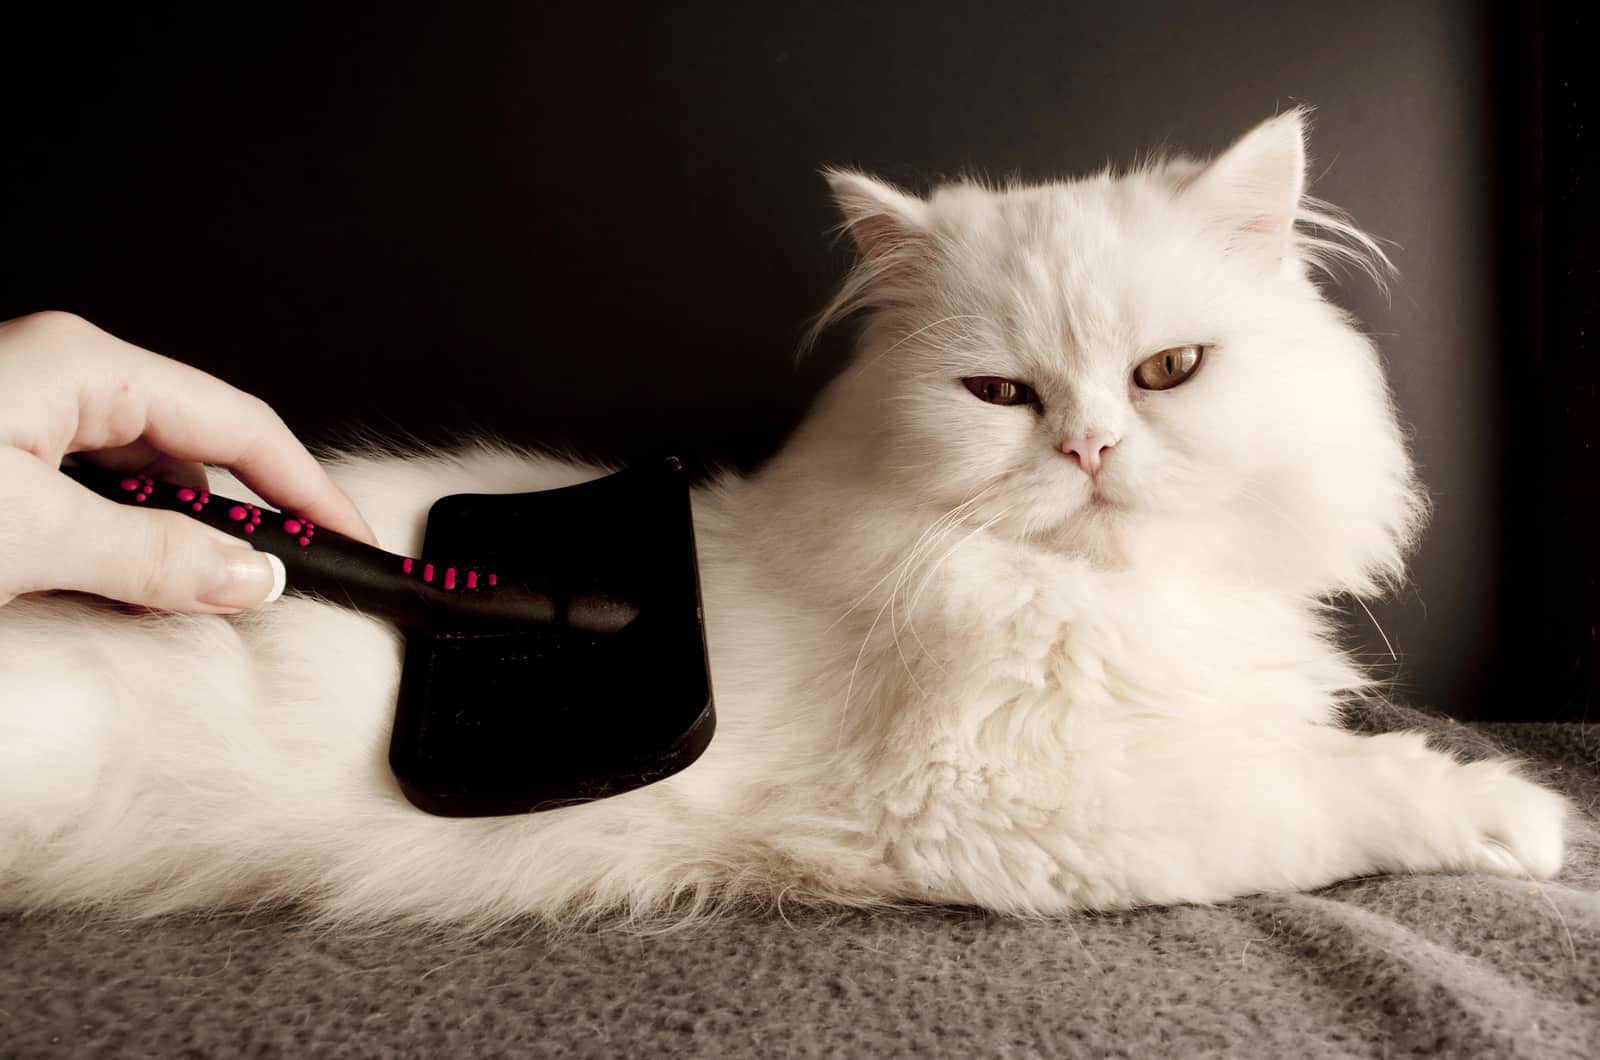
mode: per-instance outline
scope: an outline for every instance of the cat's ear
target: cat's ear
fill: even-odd
[[[864,259],[878,263],[916,251],[925,238],[927,202],[876,178],[854,171],[830,168],[823,171],[842,215],[844,227],[850,234]]]
[[[1304,193],[1306,161],[1305,140],[1306,110],[1297,108],[1267,120],[1251,130],[1199,172],[1188,179],[1182,195],[1227,234],[1230,243],[1280,260],[1290,246],[1298,207]]]

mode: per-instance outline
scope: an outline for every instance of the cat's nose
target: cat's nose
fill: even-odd
[[[1119,437],[1105,433],[1095,433],[1077,437],[1063,436],[1059,445],[1060,451],[1065,455],[1075,458],[1081,468],[1092,478],[1096,477],[1101,469],[1103,461],[1103,454],[1117,443]]]

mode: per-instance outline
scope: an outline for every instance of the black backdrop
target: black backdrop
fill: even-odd
[[[815,169],[828,161],[861,165],[913,186],[965,170],[1044,176],[1084,171],[1159,144],[1206,152],[1293,101],[1317,104],[1315,190],[1394,243],[1403,277],[1391,302],[1354,282],[1338,296],[1381,338],[1437,511],[1411,590],[1373,610],[1404,662],[1393,665],[1371,619],[1354,611],[1351,635],[1405,693],[1463,717],[1583,717],[1596,686],[1596,466],[1586,447],[1596,399],[1580,342],[1595,287],[1564,272],[1594,215],[1551,174],[1594,167],[1573,129],[1586,115],[1578,15],[1541,37],[1542,16],[1456,2],[1214,5],[1137,0],[1116,4],[1025,3],[725,5],[200,5],[117,12],[66,8],[6,17],[0,93],[0,319],[41,307],[73,309],[123,337],[200,365],[270,400],[308,440],[330,442],[354,428],[439,442],[475,430],[617,458],[667,445],[708,463],[754,464],[780,441],[846,352],[846,331],[797,365],[795,341],[846,262],[823,235],[834,221]]]

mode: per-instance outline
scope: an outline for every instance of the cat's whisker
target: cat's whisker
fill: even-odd
[[[1358,596],[1353,596],[1353,598],[1366,614],[1378,632],[1392,661],[1398,662],[1398,657],[1388,637],[1366,603]]]
[[[934,653],[928,647],[922,639],[916,626],[914,613],[908,607],[905,626],[922,651],[923,657],[927,659],[942,673],[947,673],[948,671],[942,660]]]
[[[921,535],[905,557],[891,573],[899,572],[890,590],[888,602],[891,635],[898,655],[908,676],[921,694],[927,695],[903,649],[899,636],[901,625],[897,612],[897,602],[920,560],[962,524],[966,513],[988,492],[1003,484],[1009,476],[1001,476],[937,520]],[[942,671],[944,666],[922,640],[914,625],[914,609],[921,595],[920,589],[906,610],[906,627],[910,629],[925,657],[933,661]],[[920,586],[926,588],[929,579],[924,578]],[[873,623],[883,616],[881,608]],[[1012,510],[1008,507],[1001,516]],[[951,553],[947,552],[940,562]]]
[[[900,624],[895,613],[893,606],[910,574],[911,563],[901,565],[903,573],[891,591],[890,599],[891,609],[891,629],[894,635],[896,647],[901,659],[913,681],[922,690],[900,646],[899,637]],[[906,612],[905,627],[909,629],[925,657],[931,660],[942,672],[945,668],[942,663],[921,638],[915,627],[913,607],[907,607]],[[960,522],[959,518],[947,522],[945,529],[921,551],[926,552],[935,543],[944,539]]]
[[[919,557],[922,552],[931,551],[955,526],[960,518],[987,493],[1007,483],[1011,478],[1011,472],[1006,472],[976,493],[958,507],[949,512],[939,521],[945,524],[937,538],[931,538],[927,534],[918,539],[918,548],[912,549],[912,556]]]
[[[938,568],[956,551],[974,536],[987,530],[1015,509],[1015,504],[1002,510],[970,532],[943,554],[929,569],[913,596],[909,609],[913,614],[922,594],[926,590]]]
[[[837,728],[835,751],[843,747],[845,726],[855,683],[872,636],[888,605],[884,604],[878,611],[864,636],[849,678]]]
[[[980,490],[934,521],[919,537],[908,552],[906,560],[892,568],[859,597],[836,619],[826,628],[829,632],[853,612],[879,589],[885,582],[894,577],[904,563],[909,562],[916,555],[917,550],[928,537],[937,531],[941,523],[955,516],[964,509],[980,500],[985,493],[999,484],[999,479]]]
[[[863,639],[852,668],[841,710],[836,739],[836,748],[842,746],[845,727],[857,677],[874,633],[885,612],[890,613],[892,631],[895,623],[894,605],[902,583],[922,555],[958,524],[964,512],[974,505],[989,491],[1000,485],[1003,478],[990,483],[937,519],[925,529],[903,559],[897,563],[843,614],[829,626],[830,630],[856,609],[891,577],[896,579],[885,604],[879,608]],[[895,630],[894,637],[896,649],[908,674],[921,693],[925,694],[904,654]]]
[[[890,621],[889,628],[894,645],[903,667],[920,695],[926,696],[926,691],[922,686],[906,656],[899,638],[899,624],[895,606],[902,586],[923,550],[914,547],[906,560],[896,567],[901,573],[890,590],[887,604]],[[929,540],[942,540],[945,532],[941,531],[938,535]],[[952,526],[956,525],[960,519],[951,519],[947,525]]]
[[[924,530],[908,552],[908,557],[892,567],[848,607],[826,630],[831,631],[837,624],[852,613],[869,598],[889,579],[897,576],[904,564],[913,556],[923,540],[936,531],[939,525],[950,513],[946,513]],[[962,505],[958,505],[955,510],[959,510]]]
[[[919,328],[904,336],[876,355],[869,361],[863,363],[859,368],[864,368],[883,359],[913,339],[936,327],[959,320],[983,320],[987,318],[974,314],[953,314],[934,321]]]
[[[1011,506],[1003,510],[970,532],[943,554],[929,569],[923,580],[913,595],[907,609],[908,616],[907,625],[919,644],[923,644],[924,652],[932,659],[942,672],[947,672],[941,661],[927,649],[915,627],[914,616],[922,595],[926,590],[938,568],[952,555],[976,535],[987,530],[1011,511],[1016,506]]]
[[[925,529],[903,559],[896,563],[884,576],[829,627],[830,629],[858,607],[886,581],[893,577],[895,581],[884,604],[878,609],[864,636],[851,671],[841,709],[836,739],[836,749],[843,745],[844,730],[857,677],[876,628],[886,612],[891,613],[891,626],[894,622],[892,611],[899,585],[923,548],[923,543],[938,531],[942,524],[978,498],[974,497],[941,516]],[[909,674],[910,668],[902,653],[901,658]],[[897,651],[899,646],[896,638]]]
[[[999,482],[991,484],[978,494],[942,517],[935,525],[943,524],[938,533],[931,536],[925,532],[897,569],[901,572],[890,592],[889,600],[890,614],[890,627],[897,652],[908,674],[919,691],[923,691],[906,657],[899,639],[900,622],[896,613],[896,603],[912,574],[912,570],[922,557],[960,525],[965,514],[981,495]],[[932,654],[921,640],[920,636],[915,636],[925,655],[931,658]],[[911,622],[911,611],[907,611],[907,623]]]
[[[922,650],[923,657],[928,659],[942,672],[948,671],[936,654],[931,651],[921,637],[915,625],[915,615],[922,593],[933,573],[931,568],[906,606],[904,627],[909,630],[913,638]],[[891,591],[890,603],[891,630],[894,636],[896,648],[909,676],[920,691],[924,691],[909,663],[900,645],[899,636],[900,624],[897,620],[893,605],[902,592],[911,575],[911,564],[903,564],[901,569],[905,572]],[[960,520],[952,520],[938,536],[930,541],[921,552],[925,553],[948,536],[960,524]],[[933,565],[934,569],[952,553],[947,552]],[[993,520],[989,521],[980,530],[992,524]]]

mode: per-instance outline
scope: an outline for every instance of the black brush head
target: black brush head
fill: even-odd
[[[668,459],[570,487],[522,494],[448,496],[432,506],[427,526],[423,556],[473,556],[476,563],[508,570],[538,570],[560,597],[627,600],[638,612],[619,632],[588,632],[568,624],[499,624],[440,616],[427,628],[409,630],[390,754],[390,764],[406,796],[423,811],[446,816],[490,816],[550,810],[620,794],[670,776],[694,762],[709,744],[715,727],[687,478],[679,462]]]

